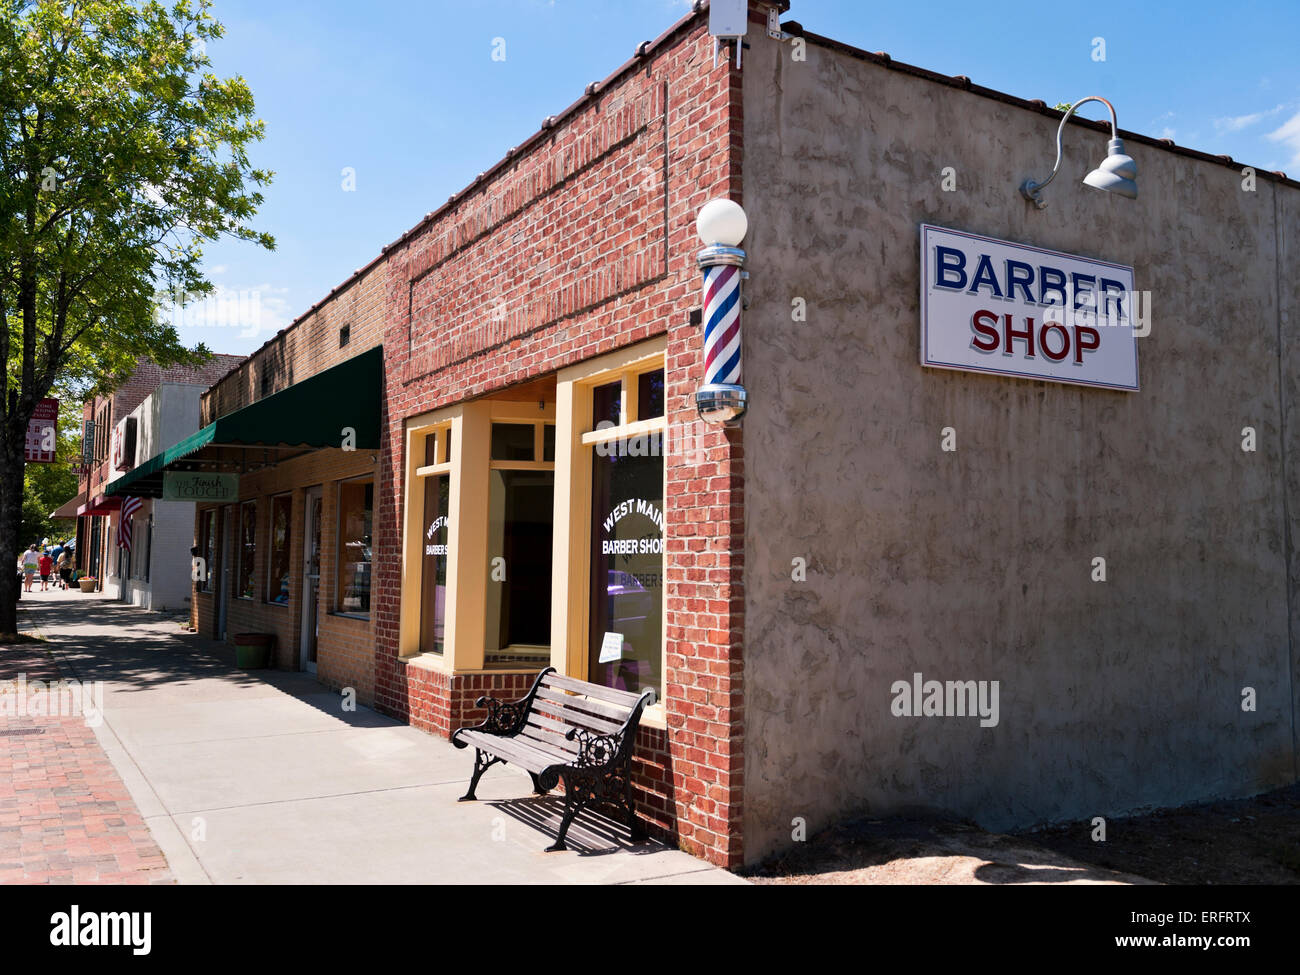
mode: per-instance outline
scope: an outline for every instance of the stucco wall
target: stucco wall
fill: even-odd
[[[1131,142],[1142,196],[1133,202],[1086,189],[1077,180],[1105,155],[1106,135],[1070,125],[1062,174],[1046,193],[1050,208],[1037,212],[1018,196],[1018,183],[1051,167],[1056,119],[808,43],[806,62],[753,30],[744,63],[744,201],[751,220],[743,363],[752,406],[746,419],[745,858],[751,861],[791,842],[792,819],[804,817],[810,830],[851,814],[941,809],[996,829],[1104,815],[1203,797],[1251,794],[1296,778],[1294,622],[1289,622],[1287,554],[1298,500],[1295,419],[1284,428],[1279,378],[1294,411],[1300,368],[1291,333],[1299,300],[1294,251],[1300,191],[1270,180],[1245,193],[1237,170]],[[1139,342],[1141,391],[1133,394],[920,368],[918,228],[922,221],[1134,266],[1138,289],[1153,292],[1154,330]],[[984,729],[976,719],[892,717],[890,685],[920,672],[928,679],[1000,681],[1000,723]],[[1093,557],[1106,558],[1108,582],[1090,581]],[[1242,427],[1257,429],[1258,451],[1242,452]],[[1258,711],[1242,712],[1242,687],[1256,688]],[[941,428],[955,427],[958,450],[941,451]],[[791,321],[792,298],[807,300],[807,322]],[[792,559],[807,559],[807,581],[792,581]],[[943,167],[955,167],[957,190],[942,192]]]

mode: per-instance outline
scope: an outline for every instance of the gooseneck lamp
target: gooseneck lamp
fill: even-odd
[[[696,230],[705,247],[697,254],[697,264],[703,273],[704,384],[695,394],[697,409],[702,420],[716,424],[735,424],[746,411],[746,391],[741,383],[741,271],[746,255],[738,246],[747,232],[747,217],[739,204],[727,199],[716,199],[704,204],[697,217]]]
[[[1086,175],[1082,181],[1086,185],[1130,199],[1135,199],[1138,194],[1136,181],[1137,169],[1135,161],[1125,153],[1123,143],[1117,134],[1117,123],[1115,109],[1109,101],[1099,96],[1088,96],[1074,103],[1065,113],[1059,125],[1056,140],[1056,160],[1051,174],[1040,183],[1028,178],[1020,188],[1022,194],[1040,209],[1047,206],[1040,193],[1055,177],[1060,169],[1062,158],[1062,137],[1065,124],[1080,106],[1089,101],[1097,101],[1105,105],[1110,112],[1111,138],[1108,143],[1108,154],[1101,164]]]

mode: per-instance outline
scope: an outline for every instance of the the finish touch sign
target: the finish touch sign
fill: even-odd
[[[1133,268],[927,225],[921,225],[921,364],[931,367],[1005,375],[1122,390],[1139,389]]]
[[[239,475],[215,473],[211,474],[175,472],[168,471],[163,474],[163,500],[204,502],[237,500]]]

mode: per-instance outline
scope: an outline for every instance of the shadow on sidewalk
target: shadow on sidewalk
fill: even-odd
[[[104,597],[78,594],[75,598],[30,601],[20,614],[20,628],[33,627],[50,640],[47,645],[70,675],[82,681],[112,682],[115,692],[140,692],[213,680],[234,688],[268,685],[348,725],[369,727],[401,724],[358,704],[356,711],[343,711],[339,692],[324,685],[309,673],[269,669],[239,670],[233,646],[180,629],[177,614],[155,612]]]

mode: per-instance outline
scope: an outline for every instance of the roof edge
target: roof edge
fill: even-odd
[[[1041,99],[1027,100],[998,90],[976,85],[966,75],[951,76],[896,60],[885,52],[870,52],[807,30],[797,20],[782,23],[782,30],[818,45],[902,73],[966,91],[1059,120],[1065,113],[1046,105]],[[1140,144],[1202,161],[1237,169],[1249,165],[1226,155],[1214,155],[1179,145],[1168,139],[1159,139],[1126,129],[1119,129],[1118,133],[1123,138]],[[1251,166],[1257,176],[1266,180],[1300,189],[1300,180],[1290,178],[1283,172]],[[1109,134],[1109,123],[1073,115],[1070,122]]]

